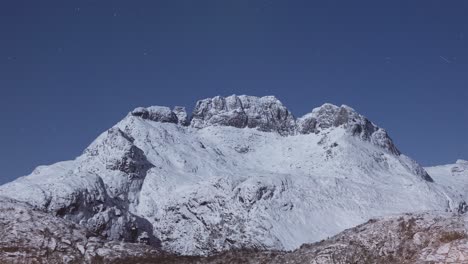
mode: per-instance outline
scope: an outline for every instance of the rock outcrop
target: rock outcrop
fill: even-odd
[[[363,140],[369,141],[376,145],[385,149],[398,156],[400,153],[384,129],[378,127],[366,118],[358,113],[353,109],[348,106],[344,105],[340,107],[330,104],[325,104],[320,107],[313,109],[311,113],[305,115],[297,119],[297,128],[300,133],[304,134],[313,133],[317,133],[322,130],[342,126],[351,134],[358,137]]]
[[[167,107],[157,106],[152,106],[150,107],[145,108],[143,107],[139,107],[135,109],[131,112],[131,115],[140,117],[144,119],[148,119],[152,121],[166,123],[178,123],[178,118],[176,114]]]
[[[188,126],[190,123],[189,117],[186,111],[185,107],[177,106],[175,106],[173,110],[178,119],[178,123],[183,126]]]
[[[247,96],[239,96],[233,95],[226,97],[219,96],[212,98],[198,101],[193,112],[191,125],[196,128],[201,128],[214,125],[219,125],[230,126],[240,128],[256,128],[261,131],[273,132],[277,132],[282,135],[289,135],[295,133],[295,120],[293,116],[289,111],[279,100],[272,96],[261,97]]]
[[[114,263],[119,260],[133,258],[154,258],[163,254],[156,248],[144,245],[109,241],[88,229],[75,223],[38,210],[27,204],[0,196],[0,263],[6,264],[27,263],[47,263],[51,264],[84,263]]]

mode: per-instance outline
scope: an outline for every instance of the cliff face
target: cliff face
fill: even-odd
[[[272,131],[277,132],[282,135],[287,135],[295,133],[295,119],[289,111],[279,100],[272,96],[262,97],[261,98],[250,96],[237,96],[233,95],[225,98],[219,96],[209,99],[198,101],[195,107],[191,123],[193,127],[200,128],[216,125],[230,126],[240,128],[256,128],[261,131],[271,132]]]

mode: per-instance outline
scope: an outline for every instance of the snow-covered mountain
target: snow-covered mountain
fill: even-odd
[[[324,104],[302,117],[297,118],[275,97],[233,96],[200,100],[190,117],[182,107],[171,108],[155,106],[135,109],[113,127],[103,133],[76,159],[39,167],[29,175],[0,187],[0,195],[31,204],[37,208],[80,224],[89,230],[112,240],[138,241],[159,246],[166,251],[184,254],[202,255],[237,248],[294,249],[304,243],[317,241],[378,216],[412,211],[433,210],[456,210],[464,198],[435,182],[422,167],[399,151],[386,132],[349,107]]]

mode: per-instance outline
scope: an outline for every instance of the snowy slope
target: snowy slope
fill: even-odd
[[[97,233],[114,240],[136,241],[143,239],[154,245],[161,245],[164,250],[185,254],[207,254],[234,248],[293,249],[304,243],[320,240],[367,220],[372,217],[411,211],[456,209],[462,199],[437,183],[415,162],[398,151],[386,132],[349,107],[326,104],[299,118],[295,118],[275,97],[230,96],[207,99],[198,102],[190,119],[183,108],[152,107],[136,109],[113,127],[102,134],[75,160],[37,168],[32,174],[0,187],[0,195],[14,198],[78,223]]]
[[[441,185],[445,188],[447,193],[450,193],[464,201],[468,201],[468,161],[464,160],[457,160],[455,164],[441,165],[440,166],[426,167],[425,169],[436,182]],[[465,206],[458,209],[461,210],[466,211],[468,208],[466,208],[466,204],[462,204]]]

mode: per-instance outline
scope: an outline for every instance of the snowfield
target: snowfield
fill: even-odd
[[[297,119],[274,97],[231,96],[200,100],[190,119],[183,108],[152,107],[135,109],[113,127],[103,133],[76,159],[39,167],[29,175],[0,187],[0,195],[28,203],[39,209],[74,222],[111,240],[138,241],[161,247],[166,251],[188,255],[205,255],[232,249],[247,248],[287,250],[296,249],[302,244],[321,240],[375,217],[408,212],[434,210],[455,212],[466,199],[466,170],[460,174],[451,167],[428,168],[429,174],[417,163],[399,152],[386,132],[349,107],[326,104]],[[448,172],[457,174],[451,179]]]
[[[464,201],[468,201],[468,161],[464,160],[457,160],[455,164],[450,164],[438,166],[428,167],[424,168],[437,183],[445,188],[445,192],[452,194],[460,200]],[[468,210],[466,203],[459,204],[459,211],[464,212]]]

